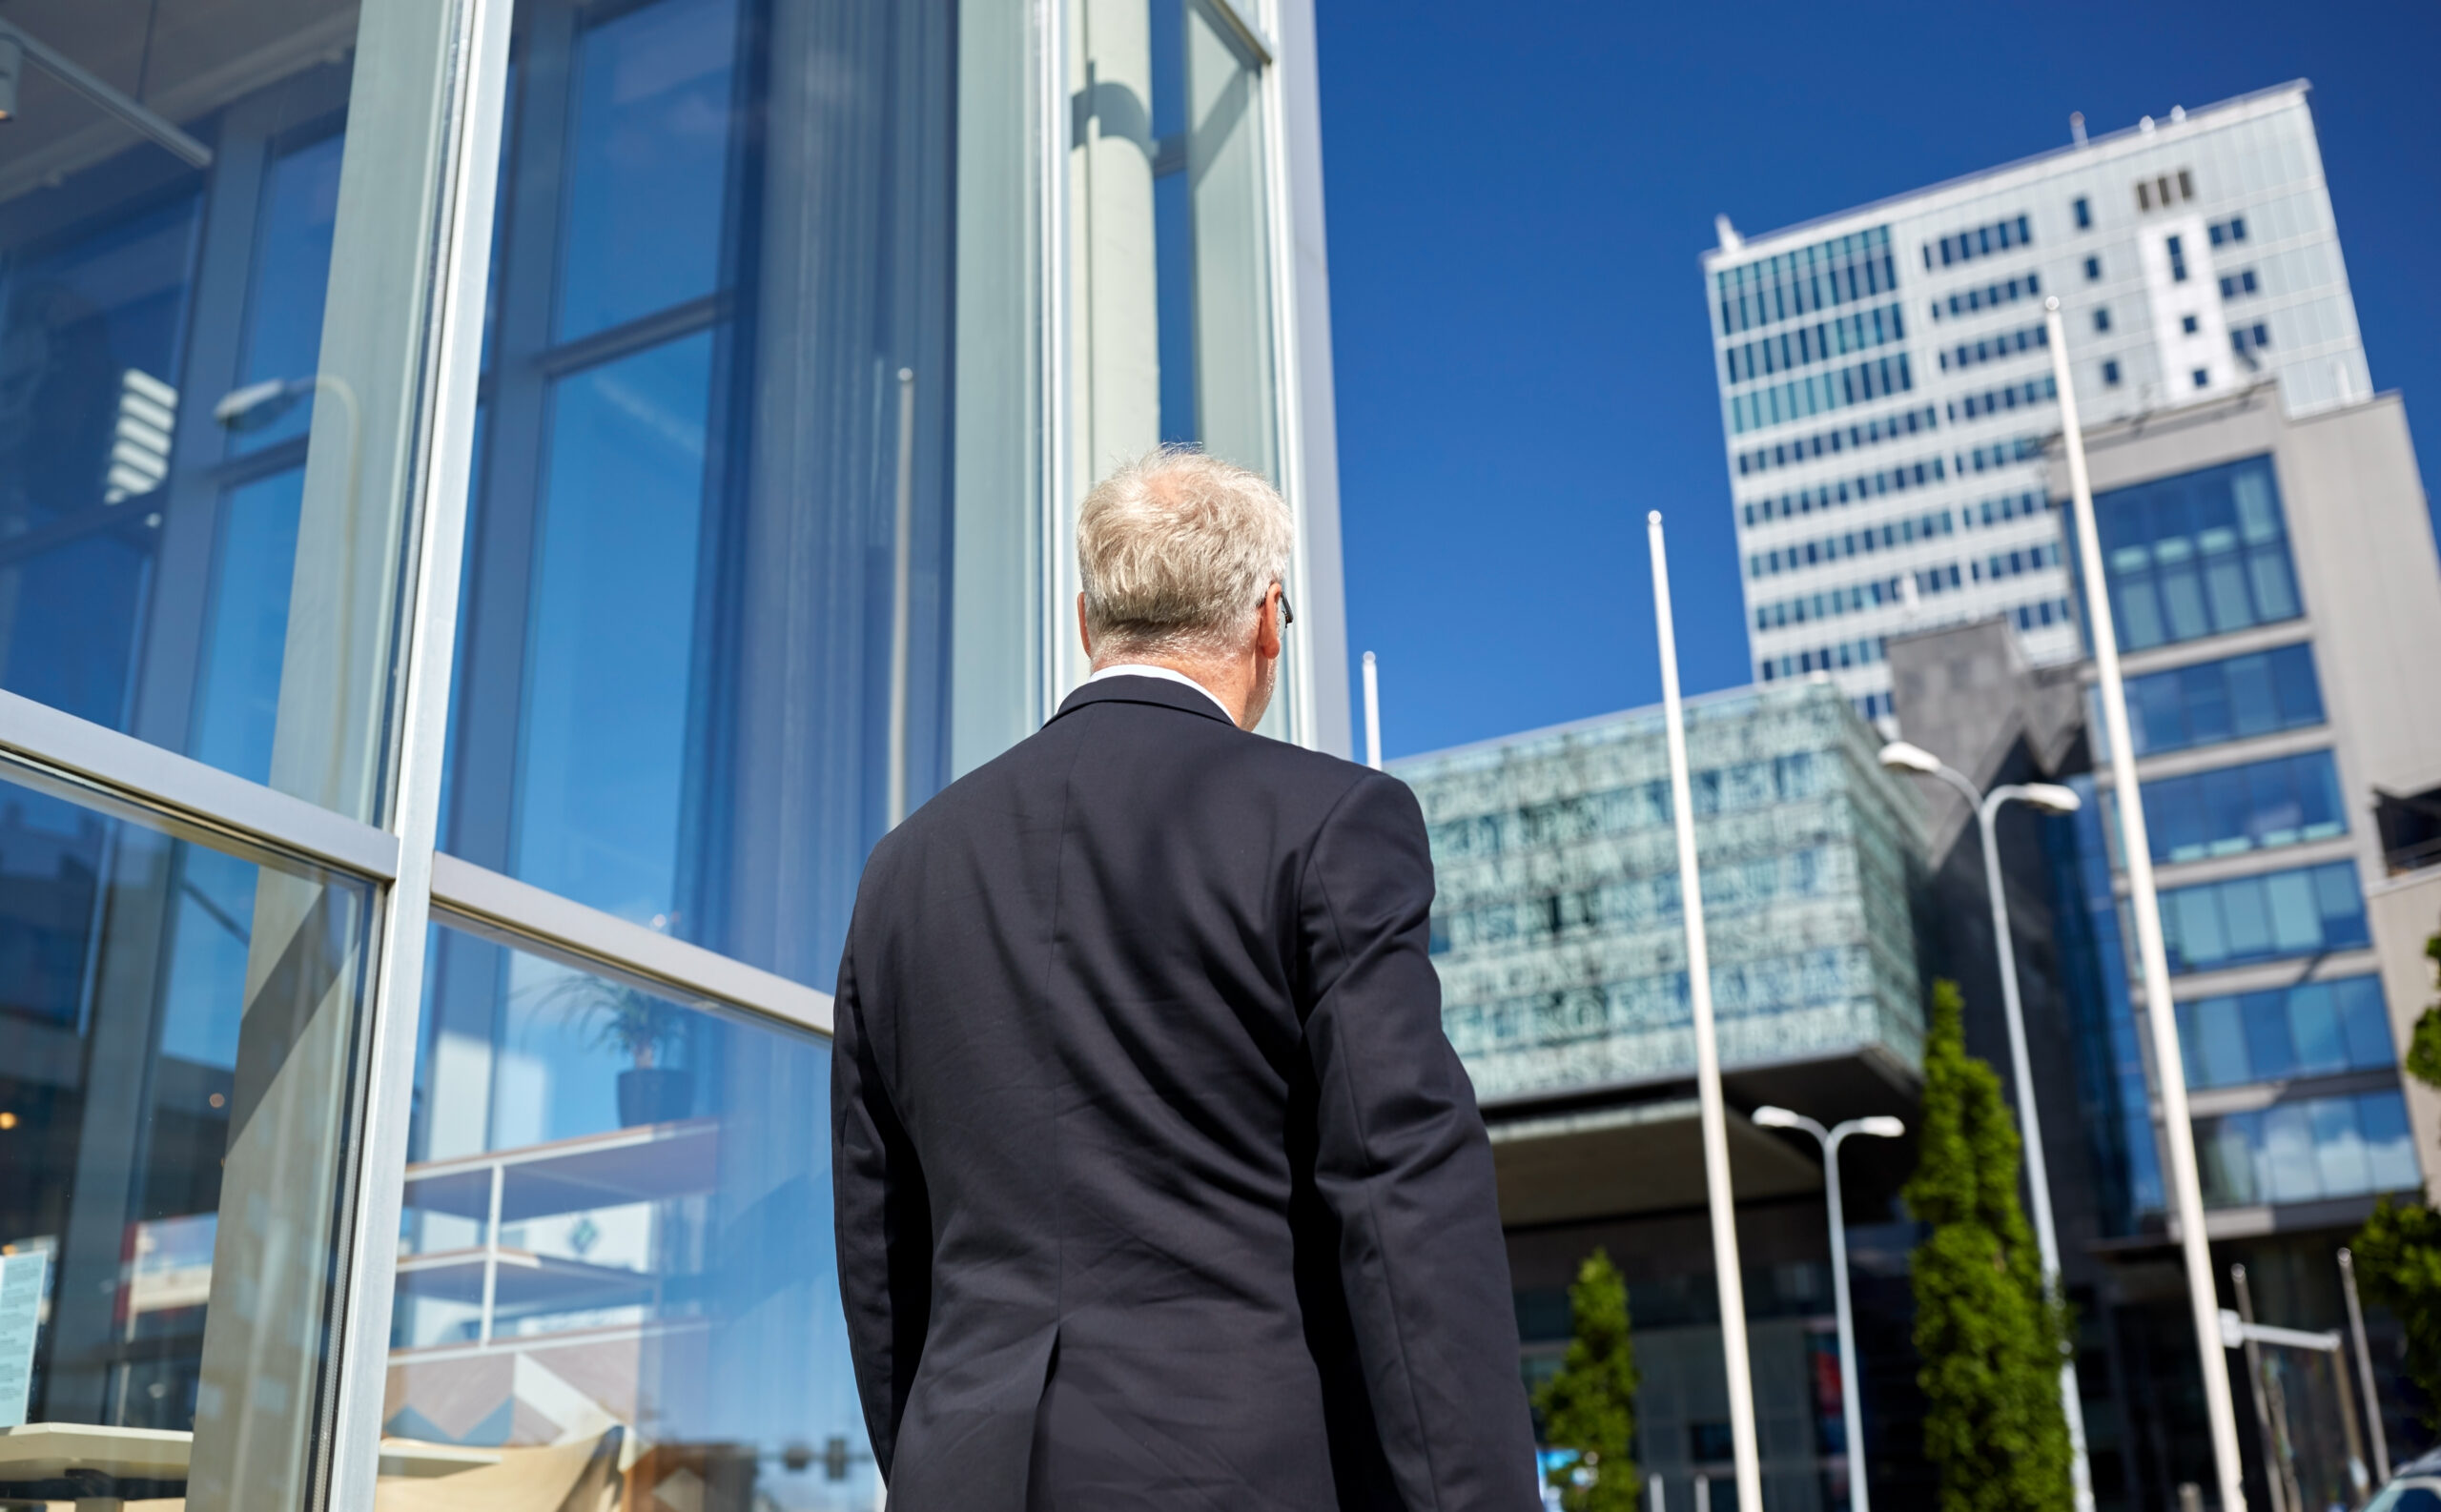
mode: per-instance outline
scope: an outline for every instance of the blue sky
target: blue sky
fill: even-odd
[[[1321,71],[1350,654],[1373,648],[1383,661],[1385,752],[1396,757],[1658,700],[1643,519],[1651,507],[1668,515],[1683,679],[1690,693],[1747,681],[1733,541],[1698,262],[1717,212],[1754,234],[2062,145],[2073,109],[2098,133],[2306,76],[2375,383],[2406,393],[2429,495],[2441,485],[2441,108],[2430,74],[2441,49],[2441,8],[2416,0],[2376,4],[1801,5],[1767,0],[1722,6],[1319,0]]]

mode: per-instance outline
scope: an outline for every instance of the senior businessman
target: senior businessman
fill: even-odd
[[[1444,1034],[1426,932],[1433,879],[1421,809],[1405,785],[1359,766],[1251,733],[1272,695],[1293,613],[1283,589],[1294,533],[1287,506],[1261,477],[1197,453],[1165,449],[1122,469],[1089,496],[1078,517],[1079,627],[1095,671],[1039,732],[946,789],[877,846],[863,877],[836,991],[832,1097],[838,1269],[863,1409],[893,1512],[1100,1512],[1104,1509],[1528,1509],[1540,1505],[1489,1150],[1471,1087]]]

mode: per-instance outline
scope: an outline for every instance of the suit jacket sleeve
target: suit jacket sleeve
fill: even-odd
[[[912,1143],[892,1104],[857,986],[851,952],[843,958],[834,1008],[831,1092],[833,1186],[838,1274],[854,1371],[876,1466],[886,1480],[891,1473],[894,1443],[929,1324],[932,1234],[927,1188]]]
[[[1319,833],[1299,891],[1310,998],[1304,1035],[1318,1087],[1316,1189],[1338,1221],[1340,1271],[1377,1426],[1403,1500],[1410,1509],[1520,1509],[1538,1505],[1531,1429],[1521,1380],[1513,1305],[1488,1143],[1470,1084],[1441,1027],[1439,982],[1428,954],[1428,918],[1434,885],[1423,817],[1411,791],[1396,780],[1368,773],[1341,802]]]

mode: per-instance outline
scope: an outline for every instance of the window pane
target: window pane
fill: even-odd
[[[2123,619],[2123,640],[2130,649],[2208,635],[2293,617],[2298,613],[2278,497],[2269,458],[2253,458],[2107,493],[2096,499],[2097,517]]]
[[[288,585],[293,576],[303,480],[302,469],[292,469],[232,490],[223,501],[219,523],[221,535],[212,577],[212,598],[204,629],[192,754],[215,766],[257,782],[269,782],[289,607]]]
[[[2195,1004],[2205,1080],[2197,1085],[2207,1086],[2232,1085],[2280,1073],[2276,1068],[2286,1061],[2286,1044],[2254,1045],[2253,1025],[2242,1016],[2239,999],[2225,997]]]
[[[2370,1068],[2393,1065],[2395,1054],[2379,977],[2364,976],[2342,979],[2331,984],[2350,1067]]]
[[[566,231],[562,242],[561,337],[574,339],[712,293],[717,288],[729,156],[735,145],[730,128],[737,0],[660,0],[585,30],[576,44],[577,81],[568,146]]]
[[[2267,992],[2220,999],[2244,1020],[2249,1075],[2235,1079],[2247,1080],[2283,1078],[2296,1073],[2298,1050],[2280,994]]]
[[[2281,714],[2282,728],[2320,723],[2324,716],[2310,649],[2301,644],[2268,653]]]
[[[344,136],[334,133],[277,152],[266,173],[258,244],[263,249],[253,273],[241,376],[244,383],[281,382],[316,371],[336,221]],[[251,451],[309,435],[314,397],[309,391],[284,411],[269,405],[258,420],[233,429],[233,446],[239,451]]]
[[[2248,1205],[2256,1201],[2252,1149],[2242,1123],[2252,1115],[2237,1115],[2200,1123],[2196,1129],[2200,1182],[2206,1204],[2215,1207]]]
[[[2236,735],[2250,736],[2268,732],[2281,726],[2273,700],[2269,675],[2270,659],[2266,655],[2232,658],[2226,664],[2231,728]]]
[[[2308,1106],[2281,1105],[2266,1110],[2260,1116],[2260,1143],[2257,1155],[2261,1199],[2279,1202],[2311,1200],[2324,1195],[2314,1138],[2314,1123]]]
[[[2310,873],[2287,872],[2255,879],[2264,899],[2263,907],[2268,914],[2267,937],[2256,949],[2258,952],[2300,953],[2319,948],[2323,942],[2322,918],[2314,898]],[[2232,889],[2249,891],[2255,889]]]
[[[32,19],[43,43],[175,115],[182,155],[133,134],[40,67],[24,71],[7,133],[9,163],[30,170],[0,176],[0,687],[354,815],[378,818],[400,559],[419,401],[439,175],[428,169],[444,123],[453,34],[447,9],[405,0],[236,0],[201,20],[180,7],[54,6]],[[351,92],[377,91],[385,106],[350,129]],[[288,614],[297,582],[311,584],[306,619]]]
[[[370,889],[298,866],[234,855],[75,805],[61,795],[0,780],[0,1262],[13,1278],[35,1274],[45,1300],[33,1338],[28,1422],[98,1425],[171,1436],[117,1453],[108,1442],[74,1447],[67,1472],[28,1482],[17,1466],[0,1465],[0,1498],[196,1498],[215,1505],[302,1506],[317,1407],[328,1386],[338,1216],[353,1163],[356,1067],[369,945]]]
[[[2353,865],[2342,861],[2314,868],[2310,874],[2321,917],[2321,931],[2325,944],[2332,948],[2362,946],[2368,943],[2362,895]]]
[[[1043,715],[1033,204],[1026,16],[950,4],[813,6],[791,0],[662,0],[614,7],[526,0],[516,8],[517,65],[492,276],[496,309],[470,528],[443,844],[455,854],[817,987],[830,988],[866,851],[909,808],[1032,730]]]
[[[532,674],[524,723],[518,873],[540,886],[628,918],[666,925],[680,909],[677,871],[700,553],[710,337],[698,334],[563,381],[552,396],[550,482],[538,527],[538,568],[528,628]]]
[[[2354,1099],[2367,1149],[2370,1182],[2375,1191],[2408,1191],[2421,1189],[2421,1180],[2403,1098],[2395,1092],[2362,1094]]]
[[[754,1486],[756,1505],[869,1507],[878,1500],[831,1268],[827,1044],[816,1035],[580,970],[444,927],[435,936],[421,1027],[383,1433],[385,1462],[470,1452],[494,1474],[537,1474],[558,1458],[564,1485],[582,1465],[628,1466],[626,1505],[712,1505],[705,1486]]]
[[[2299,1074],[2322,1074],[2345,1070],[2349,1063],[2329,985],[2310,982],[2292,989],[2287,993],[2287,1017],[2297,1050]]]
[[[2323,1099],[2308,1105],[2321,1193],[2332,1196],[2363,1193],[2373,1189],[2367,1145],[2360,1131],[2358,1114],[2352,1098]]]

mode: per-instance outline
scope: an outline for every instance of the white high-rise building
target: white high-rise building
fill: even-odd
[[[2078,654],[2066,549],[2042,480],[2040,440],[2058,424],[2042,303],[2056,294],[2063,307],[2081,408],[2089,425],[2176,408],[2275,378],[2291,416],[2370,396],[2371,387],[2303,80],[2083,140],[2043,154],[1754,238],[1719,218],[1720,244],[1704,256],[1754,672],[1760,682],[1827,671],[1869,716],[1891,713],[1884,636],[2003,613],[2038,664]]]

